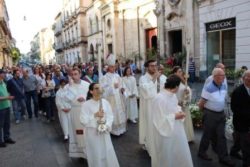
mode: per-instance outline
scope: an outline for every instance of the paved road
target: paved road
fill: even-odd
[[[1,148],[0,155],[0,167],[69,167],[87,167],[87,162],[83,159],[70,159],[67,154],[67,144],[63,143],[62,138],[62,133],[60,127],[57,123],[52,123],[48,124],[41,120],[31,119],[33,120],[27,120],[18,125],[12,124],[12,137],[18,142],[14,145],[10,145],[6,148]],[[141,149],[140,145],[138,145],[138,125],[133,124],[129,123],[128,125],[129,131],[125,134],[120,137],[112,137],[113,142],[121,167],[150,167],[150,159],[146,152]],[[201,130],[196,130],[196,138],[194,144],[191,144],[190,146],[195,167],[217,167],[221,166],[218,161],[215,155],[210,150],[208,154],[213,155],[214,161],[208,162],[198,159],[196,155],[201,134]],[[177,156],[175,160],[179,160]]]
[[[73,159],[69,158],[67,154],[68,146],[62,140],[63,136],[58,122],[47,123],[41,119],[38,120],[34,118],[31,120],[24,120],[21,124],[17,125],[13,121],[11,129],[13,139],[14,139],[18,142],[14,145],[9,145],[5,148],[0,148],[0,167],[69,167],[87,167],[87,162],[83,159]],[[150,167],[150,158],[146,152],[147,151],[142,150],[140,145],[138,143],[138,125],[130,123],[128,125],[128,132],[123,135],[119,137],[112,137],[113,142],[117,155],[119,162],[121,167]],[[196,138],[194,143],[189,145],[190,147],[194,164],[195,167],[221,167],[215,154],[211,150],[207,153],[213,157],[214,161],[210,162],[204,161],[200,159],[196,156],[202,131],[200,130],[195,130],[195,134]],[[197,85],[193,85],[195,97],[200,93],[200,88],[199,84]],[[241,162],[237,161],[238,165],[237,167],[240,167],[240,163]],[[175,160],[180,160],[177,156]],[[228,142],[230,147],[231,143]]]

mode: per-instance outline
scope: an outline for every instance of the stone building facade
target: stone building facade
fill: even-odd
[[[73,64],[77,62],[86,62],[87,60],[87,31],[86,10],[89,5],[93,1],[89,0],[64,0],[63,3],[63,8],[61,12],[62,35],[63,49],[64,61],[69,64]]]
[[[13,62],[10,52],[11,47],[14,45],[10,29],[9,24],[9,18],[8,13],[5,2],[4,0],[0,0],[0,68],[2,68],[4,66],[12,66]]]
[[[113,53],[117,59],[121,61],[128,59],[136,61],[138,65],[142,64],[141,59],[145,60],[146,56],[147,50],[157,46],[157,20],[155,15],[153,11],[155,8],[155,4],[153,0],[145,0],[129,1],[123,0],[119,1],[115,0],[96,0],[91,3],[87,10],[88,40],[88,60],[96,60],[98,56],[102,56],[104,60],[109,53]]]
[[[45,28],[40,31],[39,34],[40,52],[41,60],[42,64],[52,64],[56,63],[55,55],[55,51],[53,47],[54,41],[54,31],[52,30],[52,26]]]
[[[64,64],[65,62],[64,54],[63,49],[64,48],[63,43],[62,25],[62,16],[61,12],[59,12],[55,19],[55,22],[53,26],[53,29],[55,37],[53,47],[55,51],[55,56],[56,62],[60,64]]]
[[[250,27],[250,1],[248,0],[198,0],[199,4],[199,19],[200,53],[200,71],[203,77],[211,73],[213,67],[217,62],[221,62],[225,64],[227,69],[238,69],[244,65],[250,68]]]

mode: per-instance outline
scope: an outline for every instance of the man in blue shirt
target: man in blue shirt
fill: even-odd
[[[225,72],[219,68],[215,68],[213,71],[213,80],[206,84],[205,85],[202,91],[201,98],[199,102],[199,107],[203,112],[203,125],[204,129],[202,137],[200,143],[198,156],[205,160],[212,160],[206,153],[208,149],[211,139],[215,133],[217,137],[216,140],[217,145],[216,146],[217,153],[219,160],[219,162],[225,165],[230,166],[236,165],[231,160],[228,155],[226,138],[225,137],[225,113],[224,115],[225,100],[227,93],[227,87],[224,82],[225,76]]]
[[[15,97],[12,102],[13,109],[15,116],[16,122],[17,124],[20,123],[21,115],[25,118],[25,112],[26,108],[25,101],[25,97],[23,81],[20,77],[20,71],[16,69],[16,70],[13,71],[13,78],[8,81],[7,84],[7,88],[10,95]]]

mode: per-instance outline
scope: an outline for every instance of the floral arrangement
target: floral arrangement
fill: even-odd
[[[193,123],[194,126],[199,128],[202,127],[202,113],[199,108],[197,104],[193,103],[189,105],[189,110],[191,114],[191,116]]]
[[[225,133],[225,137],[229,140],[233,141],[233,135],[232,135],[234,130],[233,121],[233,117],[231,116],[227,118],[226,118]]]

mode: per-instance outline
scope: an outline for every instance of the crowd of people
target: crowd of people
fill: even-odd
[[[158,66],[156,60],[149,60],[144,64],[145,72],[140,78],[138,84],[134,75],[137,71],[136,66],[133,62],[129,61],[119,64],[111,53],[105,61],[102,71],[98,71],[98,63],[76,64],[72,66],[60,65],[46,66],[38,65],[30,69],[16,67],[0,70],[0,147],[7,147],[6,143],[14,144],[15,142],[10,136],[10,111],[12,107],[16,124],[19,124],[22,120],[35,118],[46,117],[46,122],[54,121],[57,114],[64,134],[64,139],[69,145],[69,156],[86,158],[90,167],[118,167],[119,163],[111,139],[110,134],[121,137],[127,130],[127,122],[139,123],[139,142],[151,157],[152,167],[168,166],[173,167],[193,167],[189,144],[194,142],[195,138],[191,115],[188,106],[192,97],[192,91],[187,82],[188,77],[180,66],[174,66],[170,76],[163,75],[164,66]],[[228,153],[225,135],[225,100],[228,93],[228,86],[225,74],[225,65],[218,63],[210,76],[205,82],[198,105],[203,112],[203,133],[200,143],[198,155],[203,160],[212,160],[207,153],[210,143],[218,157],[220,163],[229,166],[235,165]],[[242,77],[242,83],[233,91],[231,101],[231,108],[233,112],[233,119],[235,142],[230,152],[231,156],[243,159],[243,167],[250,167],[250,143],[249,139],[250,129],[250,106],[250,71],[246,69]],[[193,67],[189,67],[191,72],[193,73]],[[180,160],[174,160],[178,156]]]

